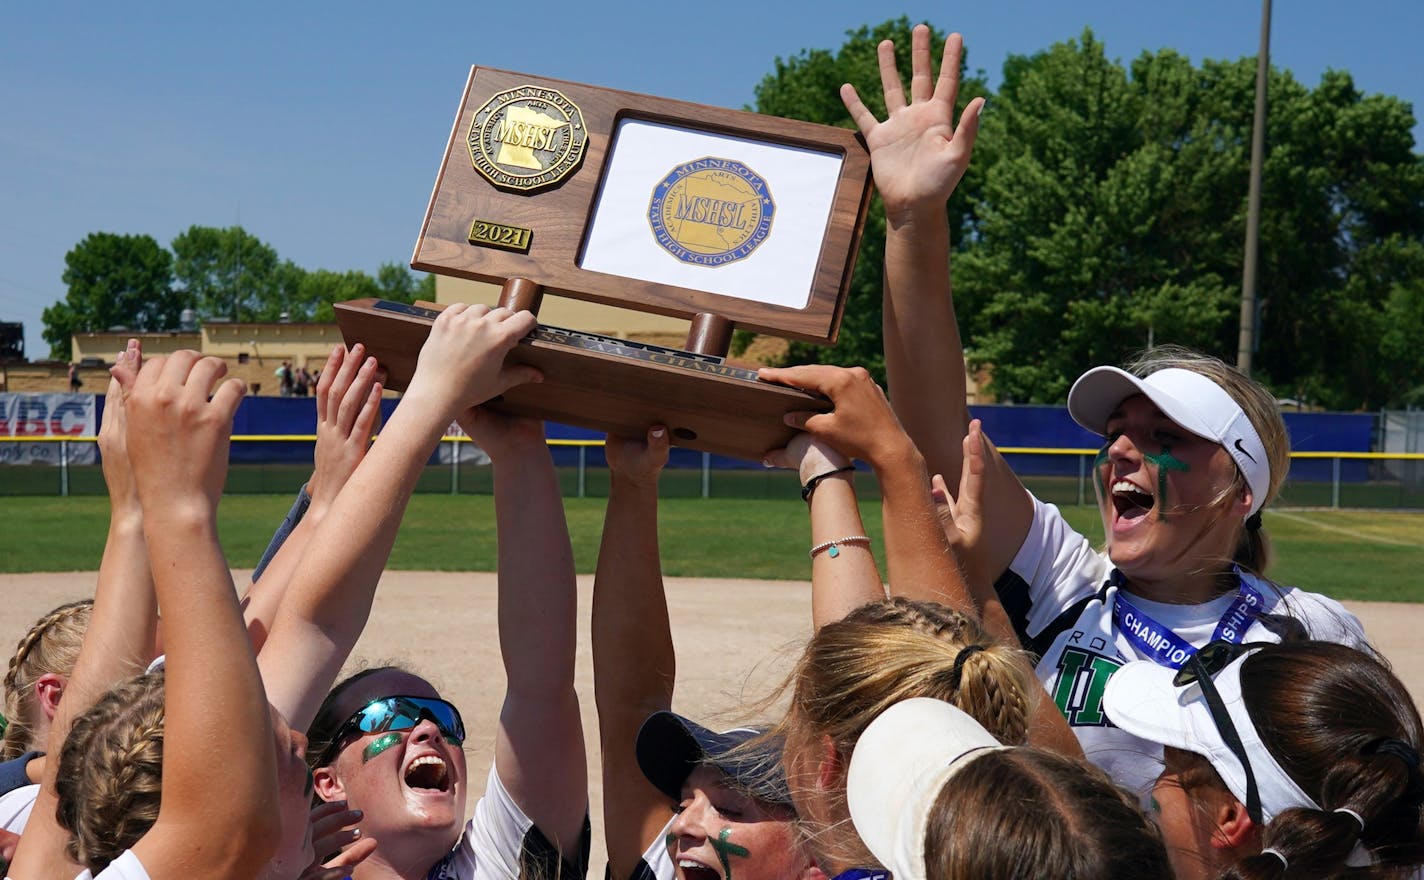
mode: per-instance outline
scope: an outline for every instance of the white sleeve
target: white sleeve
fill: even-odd
[[[149,875],[136,854],[131,849],[124,851],[95,876],[87,869],[78,874],[75,880],[150,880]]]
[[[1077,601],[1098,591],[1111,571],[1111,565],[1105,556],[1094,549],[1087,538],[1070,527],[1057,508],[1034,497],[1034,516],[1029,530],[1009,569],[1010,579],[1020,583],[1019,589],[1026,589],[1029,606],[1025,629],[1030,636],[1039,633],[1063,611]]]
[[[672,880],[676,875],[676,869],[671,857],[667,839],[673,819],[669,821],[650,844],[642,857],[642,861],[657,880]]]

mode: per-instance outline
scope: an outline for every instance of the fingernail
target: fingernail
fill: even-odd
[[[660,428],[655,428],[651,431],[651,435],[655,438],[660,438],[664,436],[665,432],[664,428],[658,427]]]
[[[770,459],[763,459],[761,463],[766,468],[773,468],[774,466]]]

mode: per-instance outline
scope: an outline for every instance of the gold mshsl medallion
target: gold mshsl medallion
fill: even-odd
[[[769,237],[775,210],[775,204],[766,180],[738,160],[714,157],[704,157],[675,167],[655,187],[649,204],[648,221],[657,244],[678,260],[693,265],[717,267],[744,259]]]
[[[496,187],[504,190],[529,193],[557,184],[578,167],[584,155],[587,134],[580,109],[559,91],[532,85],[524,85],[495,94],[476,111],[468,133],[467,142],[474,169]]]

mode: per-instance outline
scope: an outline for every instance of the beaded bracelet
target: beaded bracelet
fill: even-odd
[[[824,480],[830,477],[844,473],[849,473],[855,471],[854,463],[814,476],[808,480],[801,490],[801,496],[803,500],[809,503],[811,496],[818,485]]]
[[[868,536],[861,535],[857,536],[848,536],[816,545],[810,549],[809,555],[813,560],[821,551],[829,551],[827,555],[834,559],[840,554],[839,545],[860,543],[869,548],[871,540]]]

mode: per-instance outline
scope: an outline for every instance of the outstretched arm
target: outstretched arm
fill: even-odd
[[[306,729],[368,620],[377,583],[389,555],[407,503],[426,460],[455,416],[521,382],[538,380],[538,371],[524,365],[504,366],[505,355],[536,324],[532,313],[455,304],[442,311],[421,351],[414,378],[381,435],[354,472],[315,534],[279,607],[270,638],[259,658],[270,699],[296,729]]]
[[[612,479],[595,579],[592,626],[595,690],[601,744],[604,824],[610,876],[616,880],[631,877],[640,857],[671,817],[669,799],[644,778],[636,759],[635,746],[637,731],[648,715],[671,707],[675,678],[675,657],[660,565],[657,523],[658,477],[669,456],[667,428],[655,425],[641,440],[609,436],[605,449]]]
[[[935,601],[977,616],[970,592],[952,554],[933,501],[923,457],[898,422],[880,388],[864,369],[821,366],[805,366],[781,369],[762,369],[762,378],[822,394],[830,399],[835,407],[829,414],[793,413],[787,416],[788,423],[817,437],[845,455],[866,461],[874,470],[881,486],[888,580],[891,594]]]
[[[848,458],[826,443],[804,432],[795,436],[788,447],[768,453],[766,462],[775,466],[797,469],[808,504],[811,524],[812,572],[812,615],[814,628],[842,619],[860,605],[885,598],[885,588],[875,563],[873,548],[868,541],[837,542],[849,537],[865,537],[865,530],[855,492],[853,467]]]
[[[61,749],[74,720],[115,684],[142,671],[150,659],[157,616],[157,605],[143,530],[144,520],[137,486],[127,450],[127,414],[122,387],[116,377],[110,380],[98,442],[111,505],[111,522],[100,567],[91,616],[81,653],[66,685],[47,740],[36,813],[27,827],[25,861],[18,862],[14,876],[73,876],[79,870],[63,853],[68,833],[53,820],[57,802],[54,789]],[[130,340],[126,349],[117,356],[115,375],[136,375],[141,364],[141,348],[136,340]]]
[[[945,527],[980,610],[983,629],[1006,644],[1018,645],[1018,638],[1011,620],[993,588],[995,574],[991,573],[985,557],[985,549],[990,543],[985,535],[984,504],[987,482],[984,475],[995,450],[976,419],[971,421],[963,445],[964,465],[959,481],[957,497],[949,493],[941,476],[934,475],[935,495]],[[1055,704],[1041,691],[1029,696],[1035,700],[1029,735],[1030,742],[1076,758],[1082,755],[1082,747]]]
[[[968,426],[963,349],[951,292],[949,252],[950,248],[946,203],[967,169],[978,132],[983,99],[969,101],[955,126],[963,40],[954,33],[945,42],[938,78],[933,75],[929,27],[920,24],[912,34],[910,96],[907,102],[890,40],[879,44],[878,56],[887,117],[878,122],[851,85],[842,86],[843,101],[870,148],[875,185],[886,208],[887,226],[883,303],[885,352],[890,399],[903,427],[922,452],[930,473],[959,474],[962,466],[962,441]],[[1032,522],[1032,501],[1005,462],[995,452],[987,463],[985,476],[992,505],[984,512],[991,525],[988,561],[997,574],[1011,562]]]
[[[366,358],[364,346],[358,343],[349,351],[338,345],[329,356],[315,390],[317,416],[314,472],[301,491],[306,508],[290,531],[280,531],[266,552],[243,602],[244,615],[255,650],[260,650],[275,618],[277,610],[308,543],[346,482],[364,457],[380,419],[381,392],[378,366],[374,358]]]
[[[491,458],[494,472],[498,549],[498,620],[501,650],[507,681],[495,742],[495,768],[510,795],[550,842],[575,860],[588,808],[587,767],[579,707],[574,685],[577,606],[575,568],[558,479],[544,437],[543,423],[476,408],[461,416],[460,425]]]
[[[152,878],[172,878],[202,875],[223,878],[253,877],[273,853],[279,833],[275,755],[269,711],[238,607],[229,571],[216,537],[216,507],[223,487],[233,415],[245,389],[238,380],[220,382],[210,401],[208,393],[227,371],[222,360],[183,352],[153,359],[134,374],[122,365],[114,370],[125,390],[128,429],[125,438],[143,514],[145,535],[157,596],[168,621],[161,807],[156,822],[132,848]],[[34,817],[41,820],[34,838],[27,828],[14,869],[14,876],[74,876],[56,861],[29,863],[31,843],[51,844],[55,768],[48,771]],[[222,761],[212,760],[213,743],[222,743]],[[61,710],[68,720],[79,707],[76,702]],[[87,693],[87,682],[64,697]],[[76,679],[88,674],[76,668]]]

